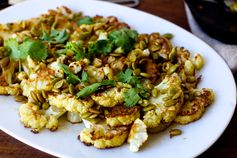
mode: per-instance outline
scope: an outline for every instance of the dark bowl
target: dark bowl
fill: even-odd
[[[223,0],[214,0],[210,1],[206,0],[185,0],[191,11],[195,19],[203,30],[209,35],[214,38],[222,42],[229,44],[237,44],[237,12],[232,11],[224,4]]]

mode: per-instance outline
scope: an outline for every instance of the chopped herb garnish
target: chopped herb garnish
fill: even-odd
[[[89,79],[89,77],[86,71],[82,71],[82,82],[87,82]]]
[[[134,30],[133,30],[126,28],[121,28],[121,29],[113,31],[110,33],[109,34],[109,39],[116,47],[120,47],[127,53],[132,49],[133,49],[135,41],[138,35],[138,33]]]
[[[81,90],[76,94],[77,98],[84,98],[99,90],[100,87],[103,86],[115,86],[115,81],[113,80],[105,80],[99,83],[95,83],[90,85],[86,87]]]
[[[124,99],[125,103],[124,105],[128,107],[131,107],[136,105],[137,103],[141,98],[139,95],[139,90],[136,88],[132,88],[130,89],[126,92],[124,94]]]
[[[83,24],[89,24],[87,25],[93,24],[93,22],[92,18],[88,17],[84,17],[86,18],[81,18],[77,23],[78,27],[79,26]]]
[[[83,47],[81,42],[67,42],[66,47],[66,49],[71,50],[74,54],[76,56],[76,60],[80,61],[79,60],[87,57],[87,55],[84,47]]]
[[[28,39],[23,42],[24,43],[19,44],[15,38],[11,38],[7,40],[6,39],[5,45],[8,49],[10,54],[9,55],[11,59],[20,60],[24,60],[27,58],[28,54],[31,58],[39,61],[44,60],[48,57],[48,51],[46,47],[41,41]]]
[[[61,44],[66,42],[68,40],[69,36],[69,35],[65,29],[60,31],[53,29],[50,34],[47,31],[43,30],[42,32],[42,36],[39,38],[42,39],[44,41],[46,41],[50,43],[56,44],[61,43]]]
[[[68,82],[74,84],[82,82],[81,81],[81,79],[77,76],[74,74],[69,70],[67,65],[63,64],[60,63],[59,66],[64,72],[67,76],[67,80]]]

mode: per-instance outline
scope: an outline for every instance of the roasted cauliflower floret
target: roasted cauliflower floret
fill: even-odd
[[[46,126],[47,122],[47,118],[43,113],[43,111],[39,110],[39,106],[35,105],[31,103],[25,103],[27,104],[22,104],[19,109],[20,119],[20,121],[25,125],[23,126],[31,128],[33,132],[37,132]]]
[[[211,104],[214,100],[215,94],[214,96],[214,92],[210,89],[204,88],[200,90],[194,90],[194,95],[195,95],[193,99],[187,101],[179,112],[175,119],[175,122],[181,124],[187,124],[191,122],[193,122],[201,118],[204,113],[207,106]]]
[[[184,94],[181,88],[181,81],[179,77],[176,73],[175,73],[170,76],[166,76],[164,80],[158,85],[155,88],[159,91],[159,95],[156,97],[151,97],[150,102],[150,103],[155,105],[156,107],[154,110],[146,112],[144,116],[143,115],[144,121],[148,128],[153,128],[157,127],[160,123],[162,121],[163,123],[167,123],[172,122],[175,118],[183,103]]]
[[[104,79],[105,75],[104,71],[102,67],[100,68],[95,67],[95,66],[90,65],[86,67],[85,66],[85,71],[86,71],[89,77],[89,82],[92,83],[100,82]]]
[[[22,123],[23,123],[25,127],[28,127],[32,129],[32,131],[37,133],[38,132],[42,129],[46,127],[52,131],[56,130],[58,126],[58,118],[65,113],[65,110],[54,107],[50,107],[47,111],[41,110],[40,111],[39,106],[36,105],[31,103],[25,103],[27,104],[22,104],[19,109],[20,119]]]
[[[124,88],[119,88],[115,87],[110,89],[103,91],[105,92],[96,93],[92,95],[91,96],[91,97],[95,102],[97,104],[104,107],[113,107],[117,105],[122,103],[124,100],[123,93],[124,95],[124,92],[128,89]]]
[[[137,152],[139,149],[148,138],[147,129],[147,128],[144,122],[139,119],[136,119],[133,124],[130,130],[130,132],[128,138],[128,142],[130,145],[129,149],[133,152]]]
[[[71,112],[67,112],[67,120],[72,123],[80,123],[82,121],[81,117],[79,113]]]
[[[88,128],[86,128],[81,131],[80,136],[80,140],[84,143],[88,145],[93,145],[97,148],[102,148],[100,149],[109,148],[120,146],[124,143],[128,135],[128,128],[126,127],[115,127],[117,128],[106,126],[108,125],[95,125]]]
[[[111,126],[113,127],[118,126],[124,126],[129,125],[135,121],[136,119],[140,117],[140,107],[136,106],[135,107],[127,108],[123,106],[117,106],[113,107],[105,117],[106,117],[106,123]]]
[[[53,79],[52,79],[54,74],[53,70],[50,69],[46,67],[45,67],[43,68],[42,68],[35,73],[30,73],[29,77],[28,79],[24,79],[22,80],[20,85],[23,91],[23,95],[29,98],[31,90],[32,91],[39,90],[50,91],[53,87]]]
[[[88,65],[90,61],[89,60],[85,58],[86,59],[81,59],[80,61],[76,61],[69,64],[69,69],[75,74],[79,73],[84,67]]]
[[[16,85],[6,86],[0,86],[0,94],[3,95],[18,95],[22,93],[22,91],[19,85],[20,84],[14,84]]]
[[[74,96],[70,94],[52,94],[48,95],[49,104],[52,106],[55,106],[59,108],[64,108],[68,111],[82,114],[86,113],[90,107],[92,107],[94,103],[92,99],[88,98],[84,99],[85,100],[78,99]]]

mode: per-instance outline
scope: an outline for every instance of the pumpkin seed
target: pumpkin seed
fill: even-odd
[[[45,101],[45,100],[42,95],[41,92],[37,92],[36,94],[37,98],[39,101],[39,102],[44,103]]]
[[[158,95],[158,91],[155,87],[153,90],[152,88],[152,95],[153,97],[157,97]]]
[[[93,119],[97,117],[99,114],[92,114],[92,115],[88,117],[92,119]]]
[[[182,133],[182,131],[178,129],[171,129],[169,132],[170,139],[171,138],[175,136],[181,135]]]
[[[71,84],[70,83],[68,90],[69,88],[69,93],[73,95],[75,94],[75,90],[73,85]]]
[[[61,80],[59,81],[54,84],[54,88],[56,89],[60,89],[63,85],[64,84],[64,80]]]
[[[101,112],[92,108],[89,108],[89,112],[99,114]]]
[[[145,112],[155,109],[155,106],[153,105],[149,105],[151,106],[144,107],[143,110]]]
[[[35,103],[38,103],[39,102],[36,94],[34,91],[31,91],[30,94],[31,97]]]
[[[47,110],[49,108],[49,104],[46,102],[45,101],[42,105],[42,109]]]
[[[148,78],[151,76],[147,73],[145,73],[141,72],[140,75],[141,76]]]
[[[46,99],[48,98],[47,92],[43,90],[42,93],[43,98]]]
[[[15,101],[25,103],[27,102],[27,98],[25,96],[19,95],[21,96],[15,96]]]

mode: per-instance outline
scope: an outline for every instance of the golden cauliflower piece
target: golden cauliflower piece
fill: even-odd
[[[133,152],[137,152],[139,149],[148,138],[147,129],[147,128],[144,122],[139,119],[136,119],[133,124],[130,130],[130,132],[128,138],[128,142],[130,145],[129,149]]]
[[[200,90],[195,90],[195,95],[193,99],[186,102],[179,112],[175,120],[173,120],[177,123],[182,124],[187,124],[191,122],[193,122],[201,118],[204,113],[207,106],[211,104],[214,100],[215,95],[213,91],[212,90],[207,88],[204,88]]]
[[[127,89],[125,88],[120,88],[114,87],[112,88],[111,88],[100,93],[96,93],[92,95],[91,96],[91,97],[95,102],[97,104],[104,107],[113,107],[117,105],[122,103],[124,99],[123,95],[124,93]]]
[[[20,120],[24,125],[24,126],[32,129],[32,131],[37,133],[40,130],[45,127],[48,121],[46,116],[42,113],[44,112],[38,109],[40,108],[38,106],[31,103],[25,103],[27,104],[22,104],[19,109],[20,119]]]
[[[106,148],[110,148],[120,146],[124,143],[128,135],[128,128],[126,127],[115,127],[117,128],[106,126],[108,125],[95,125],[88,128],[86,128],[81,131],[80,136],[80,140],[84,143],[88,145],[94,145],[94,147],[102,149]]]
[[[58,119],[61,115],[65,113],[65,110],[54,107],[50,107],[47,111],[41,110],[38,108],[40,107],[31,103],[25,103],[27,104],[22,104],[19,109],[20,119],[20,120],[24,125],[24,126],[32,129],[32,133],[33,132],[37,133],[38,132],[42,129],[46,127],[52,131],[56,130],[58,126]]]
[[[135,121],[136,119],[140,117],[140,107],[138,106],[133,107],[129,108],[127,108],[123,106],[116,106],[111,109],[111,111],[105,116],[106,118],[106,123],[111,126],[113,127],[118,126],[124,126],[129,125]]]
[[[0,86],[0,95],[17,95],[21,94],[22,91],[19,85],[17,83],[16,85],[6,86]]]
[[[74,96],[70,94],[57,94],[53,93],[55,94],[49,94],[48,97],[49,103],[51,106],[55,106],[59,108],[64,108],[68,111],[82,114],[86,113],[90,107],[92,107],[94,103],[92,99],[88,98],[84,99],[85,100],[78,99]]]
[[[29,78],[30,79],[24,79],[22,80],[20,85],[23,91],[23,95],[29,97],[31,91],[40,90],[50,91],[53,87],[53,81],[52,76],[54,73],[54,71],[46,67],[41,69],[35,73],[30,73]]]
[[[147,126],[149,128],[154,128],[159,126],[161,122],[166,123],[164,124],[169,123],[173,121],[174,120],[182,105],[184,96],[181,86],[181,81],[179,77],[176,73],[175,73],[170,76],[166,76],[164,80],[161,83],[155,87],[161,93],[156,97],[151,97],[150,102],[156,106],[157,107],[153,110],[146,112],[144,116],[143,115],[144,122]]]

